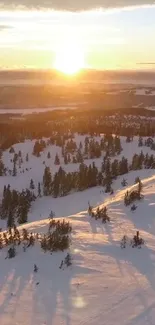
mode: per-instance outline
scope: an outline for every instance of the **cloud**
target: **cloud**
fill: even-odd
[[[155,65],[155,62],[140,62],[138,63],[136,64],[138,65]]]
[[[52,0],[54,1],[48,0],[13,0],[3,0],[0,7],[4,9],[20,8],[23,9],[39,9],[43,8],[45,9],[66,10],[74,11],[83,10],[89,10],[97,8],[117,8],[124,7],[137,6],[141,6],[146,5],[146,6],[155,4],[155,0],[94,0]]]
[[[11,27],[12,26],[5,25],[1,25],[0,23],[0,32],[4,30],[10,29]]]

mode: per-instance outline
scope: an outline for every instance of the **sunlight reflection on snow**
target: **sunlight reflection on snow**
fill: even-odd
[[[73,306],[77,308],[82,308],[86,306],[86,302],[84,300],[82,296],[78,296],[74,298],[73,301]]]
[[[77,253],[81,252],[80,251],[79,249],[75,248],[70,248],[70,250],[72,254]]]
[[[74,253],[77,253],[81,251],[78,249],[74,249]]]

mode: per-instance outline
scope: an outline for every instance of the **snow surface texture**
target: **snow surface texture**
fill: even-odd
[[[44,252],[36,245],[24,253],[21,248],[17,249],[18,255],[13,259],[5,261],[6,249],[0,250],[0,325],[114,325],[155,325],[155,319],[155,202],[155,177],[152,170],[143,170],[132,172],[125,176],[129,186],[122,189],[121,182],[123,177],[119,177],[113,184],[114,195],[110,196],[103,193],[101,188],[97,187],[83,192],[71,194],[66,197],[54,199],[50,197],[38,199],[32,206],[29,216],[29,223],[18,228],[24,227],[33,232],[43,232],[47,231],[48,222],[47,218],[51,209],[56,213],[56,217],[65,217],[72,223],[72,243],[70,250],[73,260],[72,266],[63,270],[59,269],[61,261],[65,257],[67,252],[50,254]],[[1,177],[1,192],[5,182],[9,182],[11,186],[19,189],[27,186],[32,175],[38,182],[42,177],[42,166],[39,162],[43,157],[37,158],[32,156],[28,163],[33,169],[23,175],[19,174],[14,182],[14,177]],[[130,211],[130,207],[125,207],[123,201],[125,192],[133,185],[136,176],[140,177],[143,183],[143,189],[144,199],[137,203],[138,207],[134,213]],[[87,215],[88,199],[93,206],[106,204],[108,210],[108,214],[111,220],[110,224],[102,224],[100,220],[95,220]],[[120,249],[120,241],[124,235],[132,237],[138,229],[146,244],[140,249],[128,247],[124,249]],[[150,148],[137,148],[137,138],[130,144],[124,142],[122,155],[129,158],[136,152],[142,149],[149,152]],[[32,151],[32,143],[28,141],[24,144],[16,144],[15,148],[22,151],[22,155]],[[34,275],[33,268],[35,263],[39,268],[38,272]],[[3,158],[6,163],[10,154],[5,152]],[[71,164],[65,168],[74,168]],[[52,165],[52,169],[58,167]]]

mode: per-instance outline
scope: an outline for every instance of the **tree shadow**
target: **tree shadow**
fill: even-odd
[[[24,272],[24,270],[22,266],[15,262],[16,258],[15,257],[14,261],[8,260],[4,261],[3,265],[1,267],[1,283],[3,283],[3,286],[1,286],[0,294],[1,298],[0,311],[0,320],[6,314],[9,309],[9,316],[12,320],[12,322],[15,316],[16,318],[16,312],[19,307],[19,302],[22,295],[28,283],[30,283],[31,274],[26,272]],[[7,267],[8,271],[6,275],[5,271],[6,269],[6,264],[8,264]]]
[[[146,322],[150,325],[154,325],[154,319],[153,321],[149,315],[152,310],[155,309],[155,302],[153,302],[149,307],[145,307],[143,311],[137,316],[132,318],[131,321],[129,321],[128,325],[135,325],[137,323],[141,324],[144,320],[145,319],[146,321],[146,317],[148,322]]]
[[[124,265],[124,261],[128,265],[130,265],[138,271],[136,272],[130,267],[125,270],[125,273],[128,269],[129,276],[134,278],[134,281],[136,285],[137,291],[138,291],[136,295],[141,303],[144,309],[144,311],[130,321],[128,324],[131,325],[137,324],[136,321],[139,322],[143,320],[144,314],[147,318],[148,324],[153,325],[155,324],[148,312],[155,308],[155,301],[150,307],[147,298],[143,292],[143,287],[141,287],[139,280],[139,275],[144,276],[148,283],[150,288],[155,292],[155,252],[151,249],[145,246],[140,249],[136,248],[128,247],[124,249],[121,249],[118,242],[113,242],[106,245],[96,244],[92,245],[92,251],[98,251],[101,255],[109,256],[116,260],[117,265],[118,264],[122,280],[124,275],[123,269]]]
[[[149,204],[141,204],[141,202],[136,205],[138,206],[136,211],[135,212],[131,212],[129,209],[128,215],[128,219],[130,219],[137,229],[141,229],[153,235],[154,235],[154,230],[155,216],[154,218],[155,209],[154,205]]]
[[[79,265],[72,266],[68,268],[62,269],[60,270],[57,265],[52,268],[51,269],[51,278],[49,278],[49,270],[44,270],[44,283],[40,278],[40,283],[36,290],[34,290],[33,304],[33,316],[31,320],[31,325],[36,324],[37,319],[36,315],[40,307],[40,313],[44,313],[46,319],[44,320],[46,325],[59,324],[63,322],[64,325],[71,325],[72,310],[74,307],[73,302],[73,298],[75,295],[75,290],[72,284],[73,279],[89,273],[93,273],[98,271],[80,266],[80,262]]]

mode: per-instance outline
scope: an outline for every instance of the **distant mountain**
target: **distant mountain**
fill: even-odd
[[[146,83],[151,84],[155,83],[155,70],[149,71],[145,70],[141,71],[137,70],[138,71],[112,71],[104,70],[106,71],[92,70],[82,70],[79,74],[75,76],[69,77],[69,79],[82,82],[87,82],[92,83],[96,82],[115,83],[134,83],[142,84]],[[66,81],[66,77],[61,73],[54,70],[11,70],[13,71],[7,70],[0,70],[0,84],[11,84],[18,83],[22,84],[26,83],[30,84],[46,83],[50,83],[56,81]]]

